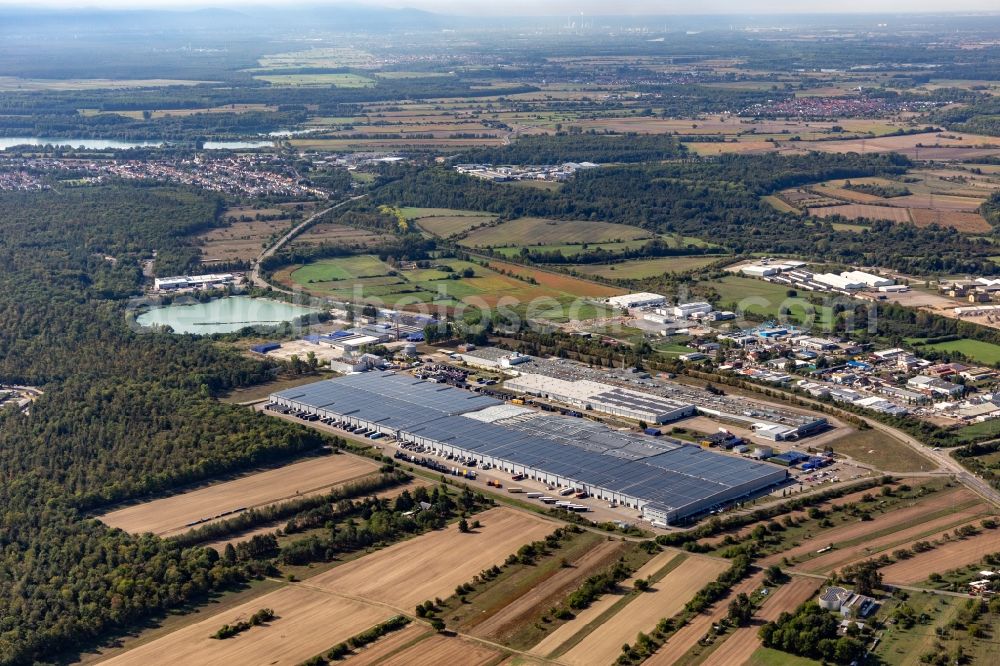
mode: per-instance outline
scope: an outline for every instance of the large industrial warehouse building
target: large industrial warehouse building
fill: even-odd
[[[695,411],[694,405],[647,393],[640,392],[588,380],[571,381],[535,374],[522,374],[505,382],[504,387],[513,391],[549,398],[572,406],[654,424],[663,424],[693,415]]]
[[[446,385],[420,380],[407,375],[375,372],[322,381],[272,394],[272,403],[366,427],[407,442],[421,444],[441,453],[460,455],[555,486],[580,488],[593,496],[641,511],[643,516],[654,523],[671,524],[780,483],[788,476],[783,468],[709,451],[668,438],[656,438],[611,430],[589,420],[540,413]]]

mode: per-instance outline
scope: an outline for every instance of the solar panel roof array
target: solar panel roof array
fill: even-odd
[[[349,416],[477,453],[490,456],[683,512],[684,507],[701,506],[713,497],[739,487],[753,489],[766,487],[785,477],[784,469],[675,442],[650,440],[647,455],[642,456],[644,446],[629,435],[624,444],[614,445],[616,433],[598,425],[564,417],[541,415],[518,424],[489,423],[460,415],[505,403],[457,388],[392,373],[365,373],[306,385],[273,394],[278,397],[342,415]]]

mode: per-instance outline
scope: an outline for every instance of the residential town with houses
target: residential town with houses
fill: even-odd
[[[678,359],[687,363],[710,363],[720,372],[743,376],[754,381],[797,390],[816,398],[851,405],[891,416],[913,415],[946,426],[1000,418],[1000,391],[997,387],[998,372],[991,368],[956,362],[938,363],[898,347],[876,348],[870,343],[840,337],[815,334],[799,326],[770,322],[748,327],[734,327],[736,313],[719,310],[707,302],[679,302],[671,305],[665,296],[644,292],[609,298],[607,304],[628,314],[632,325],[659,336],[688,336],[691,351],[679,354]],[[845,280],[864,282],[869,289],[888,285],[877,285],[878,277],[853,270]]]
[[[145,180],[186,185],[223,193],[249,197],[265,197],[269,196],[327,198],[327,193],[320,189],[304,184],[293,174],[287,172],[280,157],[271,154],[242,153],[223,156],[200,154],[189,157],[158,159],[118,159],[108,160],[61,158],[11,158],[0,162],[0,189],[41,189],[45,188],[43,176],[50,175],[57,179],[73,177],[75,184],[81,185],[105,182],[110,179]]]
[[[535,165],[523,166],[479,164],[460,164],[455,166],[455,171],[462,174],[496,182],[521,181],[526,180],[563,181],[567,180],[579,170],[597,168],[597,164],[590,162],[573,163],[569,162],[558,165]]]

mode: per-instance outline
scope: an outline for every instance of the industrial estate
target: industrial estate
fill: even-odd
[[[469,7],[490,17],[438,14],[414,7],[266,4],[229,9],[0,9],[0,666],[44,664],[347,666],[840,666],[995,665],[1000,616],[1000,16],[990,10],[850,15],[812,6],[754,16],[599,15],[628,8],[524,6]]]

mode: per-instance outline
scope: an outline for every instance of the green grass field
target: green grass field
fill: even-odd
[[[820,662],[810,659],[801,657],[773,649],[760,647],[756,650],[751,657],[745,666],[820,666]]]
[[[988,365],[994,365],[1000,363],[1000,345],[977,340],[964,339],[925,345],[924,349],[933,349],[945,352],[960,352],[970,359],[976,362]]]
[[[531,246],[536,245],[591,243],[603,243],[615,241],[625,241],[653,237],[648,231],[632,226],[602,222],[552,220],[528,217],[509,221],[499,225],[472,232],[461,244],[471,247]]]
[[[485,215],[442,215],[417,218],[416,224],[423,231],[440,238],[447,238],[467,231],[475,227],[492,222],[494,217]]]
[[[613,264],[576,265],[571,267],[581,275],[595,276],[610,279],[641,279],[667,273],[682,273],[700,268],[719,260],[723,256],[685,256],[683,257],[665,257],[650,259],[641,259],[625,261]]]
[[[815,307],[804,299],[801,295],[792,298],[787,295],[788,287],[759,280],[734,276],[728,276],[718,281],[704,284],[715,288],[720,294],[720,306],[728,309],[736,305],[736,311],[740,311],[777,318],[781,316],[781,307],[787,307],[789,311],[788,319],[801,324],[809,324],[822,328],[829,324],[833,316],[832,308],[824,306]]]
[[[986,438],[993,438],[1000,437],[1000,419],[992,419],[985,421],[972,424],[959,428],[954,432],[958,435],[960,443],[969,442]]]
[[[292,278],[296,283],[304,286],[313,283],[337,281],[386,276],[391,268],[374,255],[359,255],[328,261],[317,262],[302,267],[292,273]]]
[[[599,314],[597,306],[583,299],[587,297],[601,297],[621,291],[564,275],[539,272],[535,274],[536,284],[475,263],[456,259],[438,259],[431,268],[396,271],[373,255],[360,255],[348,257],[322,260],[303,266],[288,267],[274,276],[280,282],[298,285],[317,295],[354,301],[380,301],[389,306],[424,303],[453,307],[461,303],[494,307],[502,302],[513,311],[555,321],[593,318]],[[472,277],[461,277],[466,268],[473,271]]]
[[[861,463],[871,465],[882,471],[890,471],[903,473],[910,472],[930,471],[936,467],[932,462],[903,443],[877,430],[866,430],[854,432],[831,442],[830,445],[836,453],[847,455]]]

